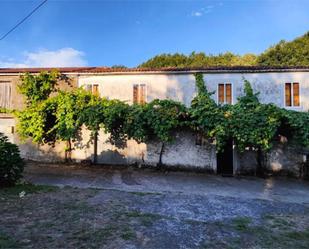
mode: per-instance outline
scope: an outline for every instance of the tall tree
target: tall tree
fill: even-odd
[[[61,75],[60,75],[58,71],[54,70],[50,72],[44,71],[43,71],[36,75],[36,74],[25,73],[25,74],[21,76],[21,83],[18,87],[19,91],[26,97],[26,103],[28,106],[33,105],[48,98],[52,92],[56,91],[56,88],[57,82]]]
[[[283,40],[268,49],[258,57],[258,64],[264,66],[309,66],[309,32],[308,32],[302,36],[295,39],[293,41],[287,42]]]

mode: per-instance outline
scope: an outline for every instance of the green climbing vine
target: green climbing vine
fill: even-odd
[[[66,141],[68,145],[66,151],[72,150],[71,142],[79,139],[82,126],[86,126],[91,132],[92,138],[96,140],[100,129],[110,134],[109,141],[117,146],[121,146],[129,139],[133,139],[140,143],[155,140],[160,141],[162,145],[159,163],[162,163],[162,154],[164,150],[164,145],[173,141],[175,132],[185,127],[189,127],[194,131],[201,133],[216,145],[218,151],[224,150],[226,142],[232,139],[238,151],[242,152],[248,149],[259,151],[263,153],[271,149],[278,136],[284,136],[299,146],[304,147],[309,147],[309,113],[292,111],[277,107],[271,104],[264,104],[259,101],[259,93],[254,93],[249,81],[244,78],[244,92],[235,105],[218,105],[214,100],[213,96],[214,92],[209,92],[203,79],[203,75],[199,73],[195,74],[196,80],[197,95],[192,101],[189,108],[178,102],[171,100],[154,100],[145,104],[135,104],[131,105],[119,100],[110,100],[98,97],[82,89],[77,89],[67,92],[55,90],[57,79],[61,76],[56,72],[45,72],[38,75],[23,75],[20,90],[26,97],[27,107],[23,110],[16,113],[19,120],[18,131],[22,138],[30,137],[36,143],[54,143],[58,141]],[[55,92],[52,97],[50,95]]]

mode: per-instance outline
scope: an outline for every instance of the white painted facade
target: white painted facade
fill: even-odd
[[[266,72],[262,73],[204,73],[204,79],[208,90],[214,93],[213,97],[217,102],[218,98],[218,83],[232,83],[232,103],[236,103],[238,97],[243,94],[244,83],[243,78],[247,79],[251,84],[255,92],[260,92],[259,98],[262,103],[273,103],[280,107],[284,107],[300,111],[309,111],[309,72]],[[192,99],[196,93],[194,73],[170,73],[135,73],[84,75],[80,75],[78,79],[78,85],[83,86],[87,84],[98,84],[100,95],[111,99],[118,99],[132,103],[133,97],[133,84],[146,84],[147,88],[147,103],[157,98],[160,99],[171,99],[182,102],[189,107]],[[300,84],[300,107],[285,107],[285,83],[292,83],[296,82]]]
[[[133,85],[138,84],[146,84],[146,101],[149,102],[155,99],[172,99],[183,103],[188,107],[196,93],[194,72],[187,72],[183,71],[177,72],[143,72],[126,72],[86,73],[71,73],[77,80],[77,85],[81,87],[91,84],[97,85],[101,97],[125,101],[130,104],[133,102]],[[215,71],[209,72],[203,72],[206,86],[209,91],[214,93],[213,98],[218,102],[218,84],[227,83],[232,84],[232,104],[236,103],[238,98],[243,94],[244,83],[243,78],[247,79],[251,84],[255,92],[260,92],[259,98],[262,103],[273,103],[280,107],[285,107],[285,83],[291,83],[296,82],[300,84],[300,107],[286,107],[299,111],[309,111],[309,71],[288,70],[273,72],[233,72],[226,70],[219,72]],[[195,134],[189,131],[176,131],[176,137],[174,143],[165,145],[162,161],[165,165],[171,168],[177,167],[217,172],[217,161],[215,145],[195,145]],[[128,141],[124,148],[118,148],[108,142],[108,135],[100,130],[98,141],[98,162],[105,164],[132,164],[156,166],[159,160],[161,144],[155,141],[148,144],[139,144],[132,140]],[[13,119],[0,119],[0,131],[8,135],[11,141],[19,145],[23,157],[27,159],[52,162],[63,161],[64,157],[64,143],[58,143],[53,147],[47,145],[39,146],[28,141],[24,144],[20,142],[18,136],[14,131],[16,123]],[[269,161],[269,168],[274,171],[289,170],[297,172],[298,168],[293,166],[302,162],[302,157],[283,147],[272,151]],[[82,135],[82,140],[75,143],[72,153],[72,159],[78,162],[93,159],[93,144],[89,143],[90,132],[83,128]],[[233,165],[233,173],[255,170],[256,164],[254,155],[250,153],[239,155],[234,150]]]

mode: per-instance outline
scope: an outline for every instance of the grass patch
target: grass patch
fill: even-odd
[[[129,193],[140,196],[155,195],[163,195],[160,193],[146,192],[129,192]]]
[[[233,224],[235,228],[239,231],[245,231],[249,229],[249,226],[251,222],[251,219],[248,217],[238,217],[233,220]]]
[[[149,213],[144,213],[137,211],[130,211],[132,212],[127,212],[123,214],[128,218],[136,218],[140,221],[143,226],[151,226],[155,221],[160,219],[164,217],[160,216],[162,215]]]
[[[286,233],[286,237],[291,239],[293,240],[304,241],[308,246],[309,244],[309,229],[308,229],[304,231],[295,231]]]
[[[24,184],[18,184],[12,187],[0,188],[0,196],[5,197],[20,196],[21,193],[24,193],[25,195],[29,194],[40,193],[45,193],[52,192],[58,190],[58,187],[45,185],[36,185],[28,183]]]
[[[129,227],[124,227],[121,232],[121,238],[125,240],[132,240],[136,238],[136,234],[135,234],[134,230],[133,230]]]
[[[0,249],[8,249],[15,248],[13,249],[19,248],[18,244],[15,240],[8,236],[2,233],[0,233]]]

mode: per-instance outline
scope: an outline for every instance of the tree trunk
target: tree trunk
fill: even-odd
[[[65,162],[71,162],[71,154],[72,148],[71,141],[70,139],[66,141],[66,145],[65,158]]]
[[[160,152],[158,165],[160,169],[163,165],[162,160],[162,158],[164,151],[165,144],[163,141],[162,143]]]
[[[98,131],[95,131],[94,134],[94,148],[93,163],[96,164],[97,162],[97,152],[98,138]]]
[[[263,151],[259,148],[257,152],[257,163],[258,165],[256,175],[257,173],[257,177],[258,176],[264,177],[265,175],[265,171],[264,173],[265,167],[264,168],[265,164],[265,160]]]

